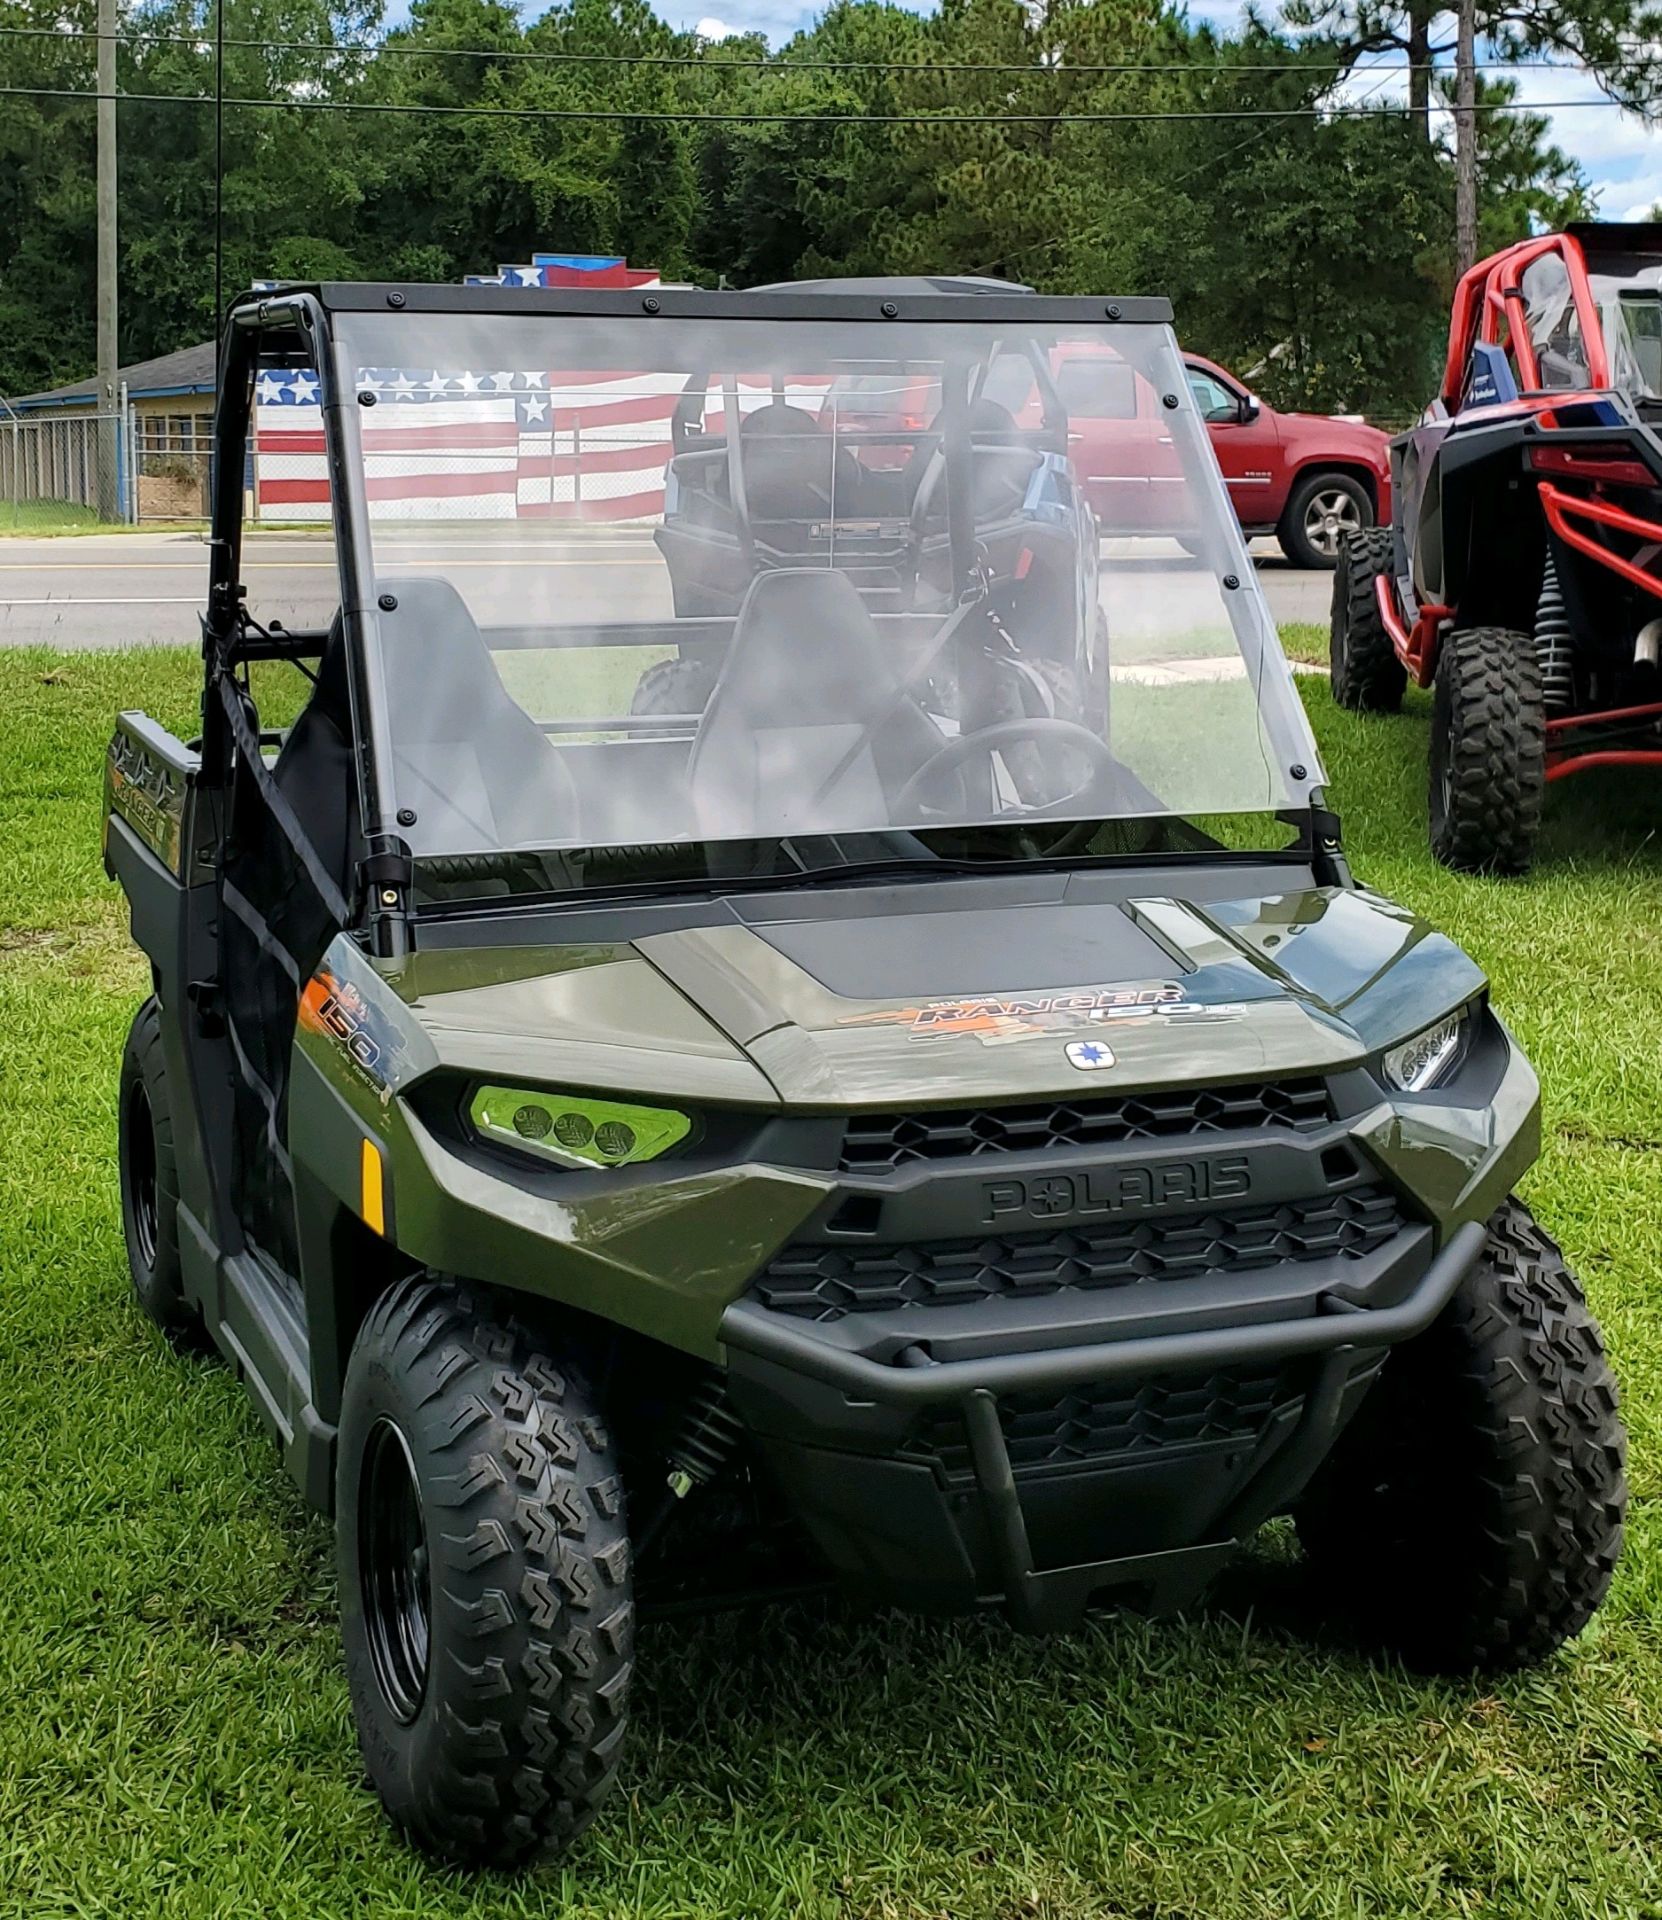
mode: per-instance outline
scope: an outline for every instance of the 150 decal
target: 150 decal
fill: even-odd
[[[331,1040],[341,1049],[360,1076],[379,1093],[388,1085],[387,1065],[388,1040],[375,1013],[355,984],[341,979],[326,965],[309,982],[301,998],[299,1017],[302,1026]]]

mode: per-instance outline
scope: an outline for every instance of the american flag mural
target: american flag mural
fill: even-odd
[[[670,421],[687,382],[682,373],[370,368],[359,371],[359,391],[376,396],[361,418],[366,495],[372,520],[540,519],[627,520],[656,517],[663,509],[665,468],[672,452]],[[275,520],[322,521],[329,519],[329,491],[317,379],[307,371],[262,371],[255,384],[256,476],[260,515]],[[783,396],[793,404],[817,412],[829,382],[797,379],[786,384]],[[774,393],[766,380],[738,382],[740,413],[768,404]],[[705,431],[724,431],[719,387],[706,398]]]
[[[683,383],[678,376],[418,369],[365,369],[359,381],[388,411],[366,411],[363,434],[367,496],[374,519],[459,519],[532,517],[627,520],[661,512],[673,409]],[[316,378],[307,372],[262,373],[255,388],[255,482],[259,513],[266,518],[306,522],[329,519],[328,482]],[[631,268],[623,257],[538,252],[529,264],[501,266],[495,274],[467,276],[463,284],[517,287],[646,288],[662,284],[656,269]]]

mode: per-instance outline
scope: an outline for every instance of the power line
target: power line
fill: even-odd
[[[1368,75],[1383,70],[1396,74],[1451,72],[1447,64],[1369,58],[1367,64],[1319,58],[1275,63],[1215,61],[1082,63],[994,63],[915,61],[843,61],[787,57],[713,57],[703,51],[685,54],[592,53],[528,48],[459,48],[384,41],[369,43],[272,40],[227,36],[225,48],[269,52],[298,52],[374,58],[470,59],[489,62],[570,65],[688,67],[705,71],[724,68],[773,72],[816,71],[912,74],[977,74],[1018,76],[1197,73],[1218,76],[1312,74],[1330,66],[1350,75]],[[116,36],[125,45],[170,45],[206,50],[205,37],[128,29]],[[77,42],[95,40],[97,35],[81,29],[0,26],[0,37]],[[1478,63],[1479,71],[1532,71],[1557,64],[1546,60],[1491,60]],[[1662,64],[1662,53],[1642,42],[1615,43],[1619,51],[1652,52]],[[1385,53],[1383,49],[1370,49],[1369,56]]]
[[[259,97],[224,95],[223,106],[299,112],[335,112],[606,123],[904,125],[984,126],[989,125],[1126,124],[1339,118],[1413,113],[1415,109],[1341,102],[1300,108],[1172,109],[1040,113],[715,112],[704,110],[623,110],[612,108],[550,108]],[[216,105],[216,96],[124,91],[105,96],[93,89],[3,85],[0,95],[91,101],[108,98],[127,103],[197,106]],[[1607,98],[1556,101],[1492,101],[1476,103],[1477,113],[1536,113],[1599,108],[1629,111],[1621,102]]]
[[[1019,261],[1051,249],[1064,249],[1102,230],[1112,216],[1099,217],[1068,233],[1003,251],[998,260],[962,270],[971,274],[984,274],[1005,261]],[[1243,139],[1210,156],[1168,183],[1171,190],[1182,187],[1210,169],[1263,139],[1270,129],[1266,124],[1256,127]],[[1376,96],[1386,82],[1382,80],[1353,104],[1359,108]],[[1291,109],[1279,116],[1283,120],[1299,116],[1304,109]]]

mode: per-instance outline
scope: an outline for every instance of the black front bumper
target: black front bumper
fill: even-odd
[[[1224,1280],[965,1306],[854,1315],[827,1323],[803,1321],[747,1297],[727,1308],[721,1326],[733,1399],[796,1510],[847,1584],[876,1597],[930,1611],[961,1611],[1001,1599],[1018,1625],[1042,1632],[1070,1626],[1097,1596],[1114,1588],[1158,1612],[1185,1605],[1242,1539],[1296,1497],[1361,1399],[1386,1350],[1428,1328],[1480,1255],[1486,1231],[1476,1223],[1460,1226],[1434,1254],[1430,1227],[1413,1225],[1362,1259],[1321,1260]],[[1170,1443],[1123,1445],[1129,1420],[1168,1426]],[[1057,1419],[1083,1443],[1052,1443],[1048,1426],[1035,1454],[1031,1428]],[[1110,1443],[1093,1459],[1089,1436],[1106,1428]],[[1226,1417],[1250,1402],[1251,1422]]]

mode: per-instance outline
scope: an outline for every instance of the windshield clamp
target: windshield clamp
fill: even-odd
[[[401,958],[409,949],[409,896],[414,876],[413,859],[407,845],[398,835],[383,833],[368,836],[367,853],[356,863],[359,900],[365,904],[372,953],[381,958]]]
[[[1310,850],[1312,871],[1318,885],[1351,890],[1356,883],[1343,850],[1340,816],[1324,804],[1313,801],[1310,810]]]

